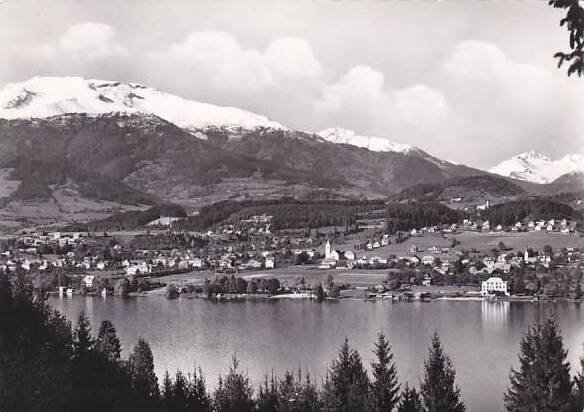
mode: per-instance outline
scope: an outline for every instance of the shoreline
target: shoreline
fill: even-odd
[[[475,302],[482,301],[495,303],[502,302],[535,303],[533,304],[546,303],[570,303],[579,304],[584,303],[584,299],[576,300],[568,298],[541,298],[534,296],[509,296],[492,298],[481,296],[433,296],[429,299],[399,299],[395,297],[379,295],[375,295],[367,297],[350,296],[335,298],[326,297],[323,302],[336,302],[348,300],[370,302],[411,303],[418,302],[429,303],[433,301],[442,301]],[[176,298],[167,300],[194,299],[203,299],[216,302],[235,301],[270,301],[275,302],[283,300],[304,300],[317,301],[315,293],[301,292],[297,293],[270,295],[266,294],[222,294],[218,296],[205,296],[201,293],[182,293]],[[95,297],[99,297],[103,299],[120,298],[125,298],[164,297],[166,300],[164,287],[142,292],[131,292],[124,296],[108,294],[106,298],[98,292],[82,294],[74,291],[73,296],[61,295],[56,291],[46,292],[46,296],[66,298],[71,298],[75,296]]]

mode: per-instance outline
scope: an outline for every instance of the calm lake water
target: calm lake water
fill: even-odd
[[[520,340],[528,325],[553,310],[558,318],[574,374],[579,366],[578,358],[583,355],[584,331],[584,306],[569,303],[542,305],[524,303],[467,301],[434,301],[430,303],[374,303],[359,301],[346,301],[320,304],[309,301],[282,301],[278,302],[252,301],[217,303],[202,299],[167,300],[161,296],[130,299],[89,297],[52,298],[52,304],[74,322],[81,311],[85,311],[92,323],[95,334],[101,320],[108,319],[115,323],[126,357],[140,336],[146,338],[153,350],[159,381],[165,370],[192,370],[194,364],[203,368],[209,386],[215,386],[217,375],[227,369],[231,356],[235,353],[256,384],[268,372],[281,374],[286,370],[308,370],[319,383],[343,339],[348,336],[351,345],[357,347],[366,362],[370,361],[377,332],[383,330],[389,335],[402,383],[418,384],[423,375],[423,363],[432,334],[437,329],[447,352],[454,362],[463,397],[470,411],[503,411],[502,397],[507,385],[509,368],[516,364]]]

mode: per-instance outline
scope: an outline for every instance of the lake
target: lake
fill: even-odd
[[[508,373],[511,366],[516,365],[520,340],[528,325],[553,310],[558,319],[569,354],[573,375],[579,368],[579,357],[584,354],[584,306],[568,303],[540,305],[527,303],[466,301],[442,301],[405,303],[371,302],[352,300],[321,304],[311,301],[263,301],[217,302],[201,299],[168,300],[160,295],[130,299],[76,296],[72,298],[51,297],[51,303],[74,322],[81,311],[85,311],[91,322],[96,335],[101,320],[108,319],[115,323],[126,357],[141,335],[150,343],[155,359],[156,371],[160,381],[165,370],[192,370],[195,364],[203,368],[208,386],[214,387],[218,374],[227,370],[232,354],[236,354],[243,369],[248,371],[256,386],[266,373],[282,374],[286,370],[308,370],[316,381],[320,382],[344,338],[348,337],[351,345],[358,349],[365,362],[370,362],[377,333],[382,330],[389,336],[399,373],[400,382],[418,385],[423,376],[423,363],[432,334],[437,329],[447,353],[453,361],[464,400],[469,411],[490,411],[503,410],[503,394],[508,383]]]

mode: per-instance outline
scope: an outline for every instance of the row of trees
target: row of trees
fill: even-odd
[[[121,346],[114,327],[108,320],[101,323],[97,336],[93,336],[90,323],[84,315],[80,316],[75,329],[58,313],[50,308],[21,276],[12,280],[3,275],[0,281],[1,336],[2,340],[0,404],[4,411],[66,410],[74,411],[93,410],[107,411],[120,410],[210,411],[224,412],[267,411],[455,411],[465,411],[460,391],[455,382],[456,373],[452,362],[444,351],[437,334],[432,338],[422,380],[418,388],[399,382],[391,347],[386,336],[380,332],[374,348],[374,358],[368,372],[359,353],[345,339],[322,382],[319,386],[306,374],[288,372],[281,376],[266,377],[256,393],[248,375],[240,369],[238,361],[234,358],[226,374],[220,377],[213,391],[208,390],[203,373],[200,369],[186,374],[179,370],[172,376],[166,372],[160,385],[154,370],[153,355],[147,342],[140,338],[127,360],[121,357]],[[584,408],[584,372],[572,379],[561,336],[555,318],[532,326],[522,340],[518,368],[511,371],[509,388],[504,397],[508,411],[575,411]]]

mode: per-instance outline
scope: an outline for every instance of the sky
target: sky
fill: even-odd
[[[116,0],[5,0],[0,3],[0,86],[38,76],[71,76],[142,83],[190,99],[251,110],[293,128],[315,132],[333,126],[416,146],[444,159],[486,169],[511,156],[534,149],[556,159],[569,153],[584,153],[584,78],[567,77],[564,69],[558,70],[552,54],[568,47],[568,33],[558,25],[562,14],[542,0],[435,1],[363,0],[250,0],[234,1]]]

